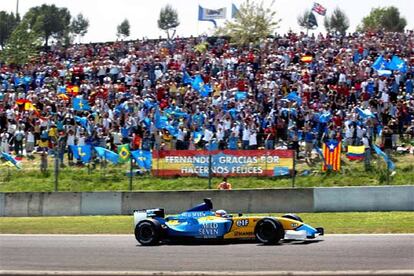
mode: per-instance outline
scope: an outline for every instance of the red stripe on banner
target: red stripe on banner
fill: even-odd
[[[162,151],[153,151],[153,158],[163,158],[166,156],[194,156],[198,155],[200,156],[204,155],[205,156],[218,154],[222,153],[223,154],[235,156],[265,156],[267,155],[278,156],[281,158],[293,158],[293,151],[289,150],[231,150],[225,150],[221,151],[217,150],[216,151],[198,150],[164,150]]]

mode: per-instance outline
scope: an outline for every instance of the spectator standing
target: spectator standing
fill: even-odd
[[[230,190],[232,189],[232,185],[227,181],[227,177],[224,177],[222,182],[218,184],[217,189],[222,190]]]

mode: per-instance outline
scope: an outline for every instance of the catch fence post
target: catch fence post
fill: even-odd
[[[59,150],[55,149],[55,163],[54,161],[55,165],[54,172],[55,176],[54,183],[54,191],[57,192],[58,190],[58,178],[59,168],[59,164],[58,151]]]
[[[129,191],[132,191],[132,186],[133,174],[132,176],[133,170],[132,171],[133,161],[131,155],[130,157],[130,169],[129,184]]]
[[[293,156],[293,169],[292,184],[292,188],[295,188],[295,184],[296,172],[296,156],[295,152],[296,154],[295,150],[292,150]]]
[[[212,173],[212,156],[210,150],[209,152],[209,157],[208,161],[209,159],[208,166],[208,189],[211,189],[212,187],[211,183]]]

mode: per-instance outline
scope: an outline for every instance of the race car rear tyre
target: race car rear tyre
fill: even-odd
[[[150,246],[159,244],[160,241],[162,228],[160,223],[156,220],[152,219],[148,219],[140,222],[136,225],[135,230],[135,235],[136,239],[141,245],[146,246]]]
[[[274,244],[278,243],[280,239],[284,238],[284,230],[282,224],[277,220],[273,218],[263,218],[256,224],[254,233],[257,240],[265,244]]]
[[[295,220],[302,222],[304,221],[299,217],[299,216],[295,214],[289,213],[290,214],[286,214],[281,217]]]

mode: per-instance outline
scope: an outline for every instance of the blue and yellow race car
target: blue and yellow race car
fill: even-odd
[[[210,199],[204,199],[204,202],[178,215],[169,216],[165,217],[164,209],[161,208],[138,210],[134,212],[135,237],[140,244],[146,246],[157,245],[161,242],[194,241],[194,242],[209,241],[256,241],[265,244],[277,244],[281,239],[290,240],[300,240],[313,239],[320,235],[324,234],[324,228],[314,228],[302,222],[301,218],[294,214],[287,214],[280,217],[248,216],[239,215],[235,216],[228,215],[224,210],[218,210],[213,213],[213,205]]]

